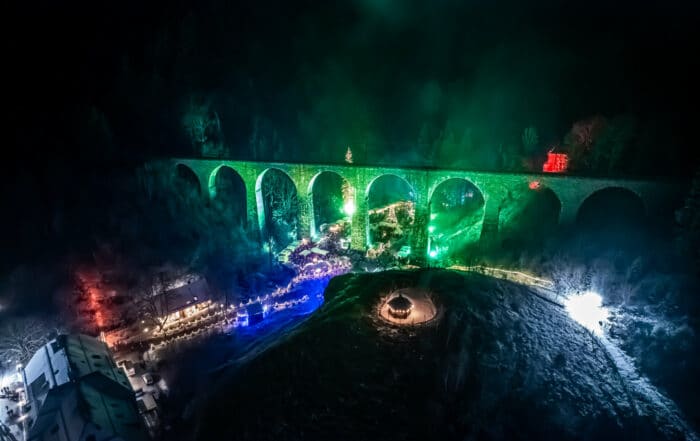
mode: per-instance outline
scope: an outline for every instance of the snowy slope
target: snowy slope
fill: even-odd
[[[299,327],[222,381],[201,418],[199,439],[210,439],[222,432],[238,439],[489,439],[498,440],[529,439],[586,440],[615,439],[692,439],[675,407],[640,378],[608,341],[602,341],[571,320],[562,308],[532,294],[523,287],[478,276],[439,271],[347,275],[333,280],[326,291],[326,303]],[[423,286],[432,290],[442,314],[432,325],[398,329],[376,319],[375,308],[379,297],[395,286]]]

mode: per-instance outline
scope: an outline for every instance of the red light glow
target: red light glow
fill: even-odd
[[[555,153],[549,152],[548,154],[547,161],[543,165],[543,172],[552,173],[563,173],[567,171],[568,165],[568,155],[563,153]]]
[[[528,185],[531,190],[536,190],[540,188],[540,181],[536,180],[535,181],[531,181]]]
[[[88,310],[92,312],[92,321],[100,331],[105,325],[105,317],[102,304],[100,302],[104,295],[98,287],[99,275],[93,271],[87,270],[82,270],[77,273],[77,280],[87,292],[87,298],[86,298]]]

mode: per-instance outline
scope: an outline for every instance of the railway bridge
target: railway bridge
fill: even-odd
[[[483,219],[480,242],[484,244],[494,243],[499,237],[499,215],[512,196],[526,189],[534,191],[551,190],[560,203],[558,224],[569,224],[574,221],[584,201],[599,192],[609,189],[617,189],[629,193],[640,200],[647,215],[653,216],[668,208],[668,203],[679,190],[678,183],[660,181],[600,178],[541,173],[507,173],[444,169],[426,169],[406,167],[377,167],[348,164],[344,165],[240,161],[235,160],[174,158],[168,161],[168,167],[179,176],[190,176],[202,197],[211,200],[217,198],[217,176],[224,168],[228,168],[240,177],[245,187],[245,211],[249,230],[259,238],[265,224],[265,214],[262,189],[262,178],[271,170],[276,169],[287,175],[295,187],[299,204],[298,224],[300,237],[315,237],[318,231],[317,221],[314,216],[313,197],[316,179],[323,172],[337,173],[353,190],[352,211],[350,217],[352,223],[351,248],[365,251],[369,245],[368,195],[373,183],[382,176],[393,175],[405,181],[412,190],[415,213],[410,242],[413,250],[428,250],[429,244],[428,226],[430,218],[430,204],[436,189],[450,179],[462,179],[471,183],[480,191],[484,201]]]

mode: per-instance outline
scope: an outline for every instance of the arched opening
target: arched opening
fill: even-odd
[[[309,183],[308,198],[311,213],[310,226],[312,238],[328,237],[347,238],[350,234],[351,218],[355,208],[355,191],[343,177],[334,172],[324,171],[315,175]]]
[[[523,185],[522,188],[512,189],[504,200],[499,217],[499,233],[502,245],[504,249],[520,250],[541,247],[545,242],[557,229],[561,207],[561,202],[551,189],[537,185]]]
[[[570,240],[562,245],[575,260],[591,266],[603,260],[609,262],[611,266],[597,267],[585,281],[593,286],[615,286],[618,282],[628,282],[628,274],[625,268],[629,269],[638,257],[649,255],[650,250],[660,249],[657,234],[651,232],[643,201],[637,194],[627,189],[616,187],[607,187],[592,193],[582,202],[578,210],[574,229],[568,232]],[[625,286],[621,285],[621,291],[612,290],[609,294],[625,296]]]
[[[209,180],[209,192],[212,203],[212,208],[218,212],[225,220],[232,222],[237,225],[245,225],[246,215],[246,193],[245,184],[240,174],[230,167],[226,166],[218,166],[211,174]]]
[[[186,197],[195,196],[198,198],[201,196],[201,188],[199,180],[197,176],[191,168],[183,164],[177,164],[175,176],[175,185],[178,193]]]
[[[482,193],[476,185],[466,179],[460,178],[450,178],[440,183],[430,196],[430,221],[428,227],[429,248],[428,253],[430,258],[437,259],[449,258],[462,260],[479,241],[483,222],[485,201]]]
[[[298,219],[299,213],[297,192],[294,183],[286,173],[278,169],[267,169],[258,176],[256,183],[256,199],[258,210],[258,220],[263,240],[270,251],[275,252],[284,248],[299,237]]]
[[[379,255],[386,253],[395,253],[405,246],[409,246],[410,233],[415,217],[415,194],[413,189],[407,181],[395,175],[383,175],[371,181],[366,192],[368,211],[367,242],[372,254]]]
[[[644,203],[637,194],[627,189],[619,187],[609,187],[597,191],[586,198],[579,208],[577,215],[577,226],[583,230],[602,232],[626,230],[643,226],[646,220]]]

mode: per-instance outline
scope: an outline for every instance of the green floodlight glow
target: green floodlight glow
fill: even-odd
[[[432,233],[435,231],[435,226],[433,225],[429,225],[428,230],[431,234]]]
[[[436,258],[438,254],[437,250],[434,249],[429,252],[429,257],[433,259],[435,259]]]
[[[411,253],[411,247],[409,246],[402,246],[398,253],[397,252],[397,256],[401,258],[405,258],[409,256]]]
[[[438,216],[437,215],[436,213],[431,213],[430,216],[430,220],[436,220],[434,219]]]
[[[353,201],[349,201],[345,203],[343,207],[343,211],[349,216],[351,216],[355,213],[356,209],[355,203]]]

